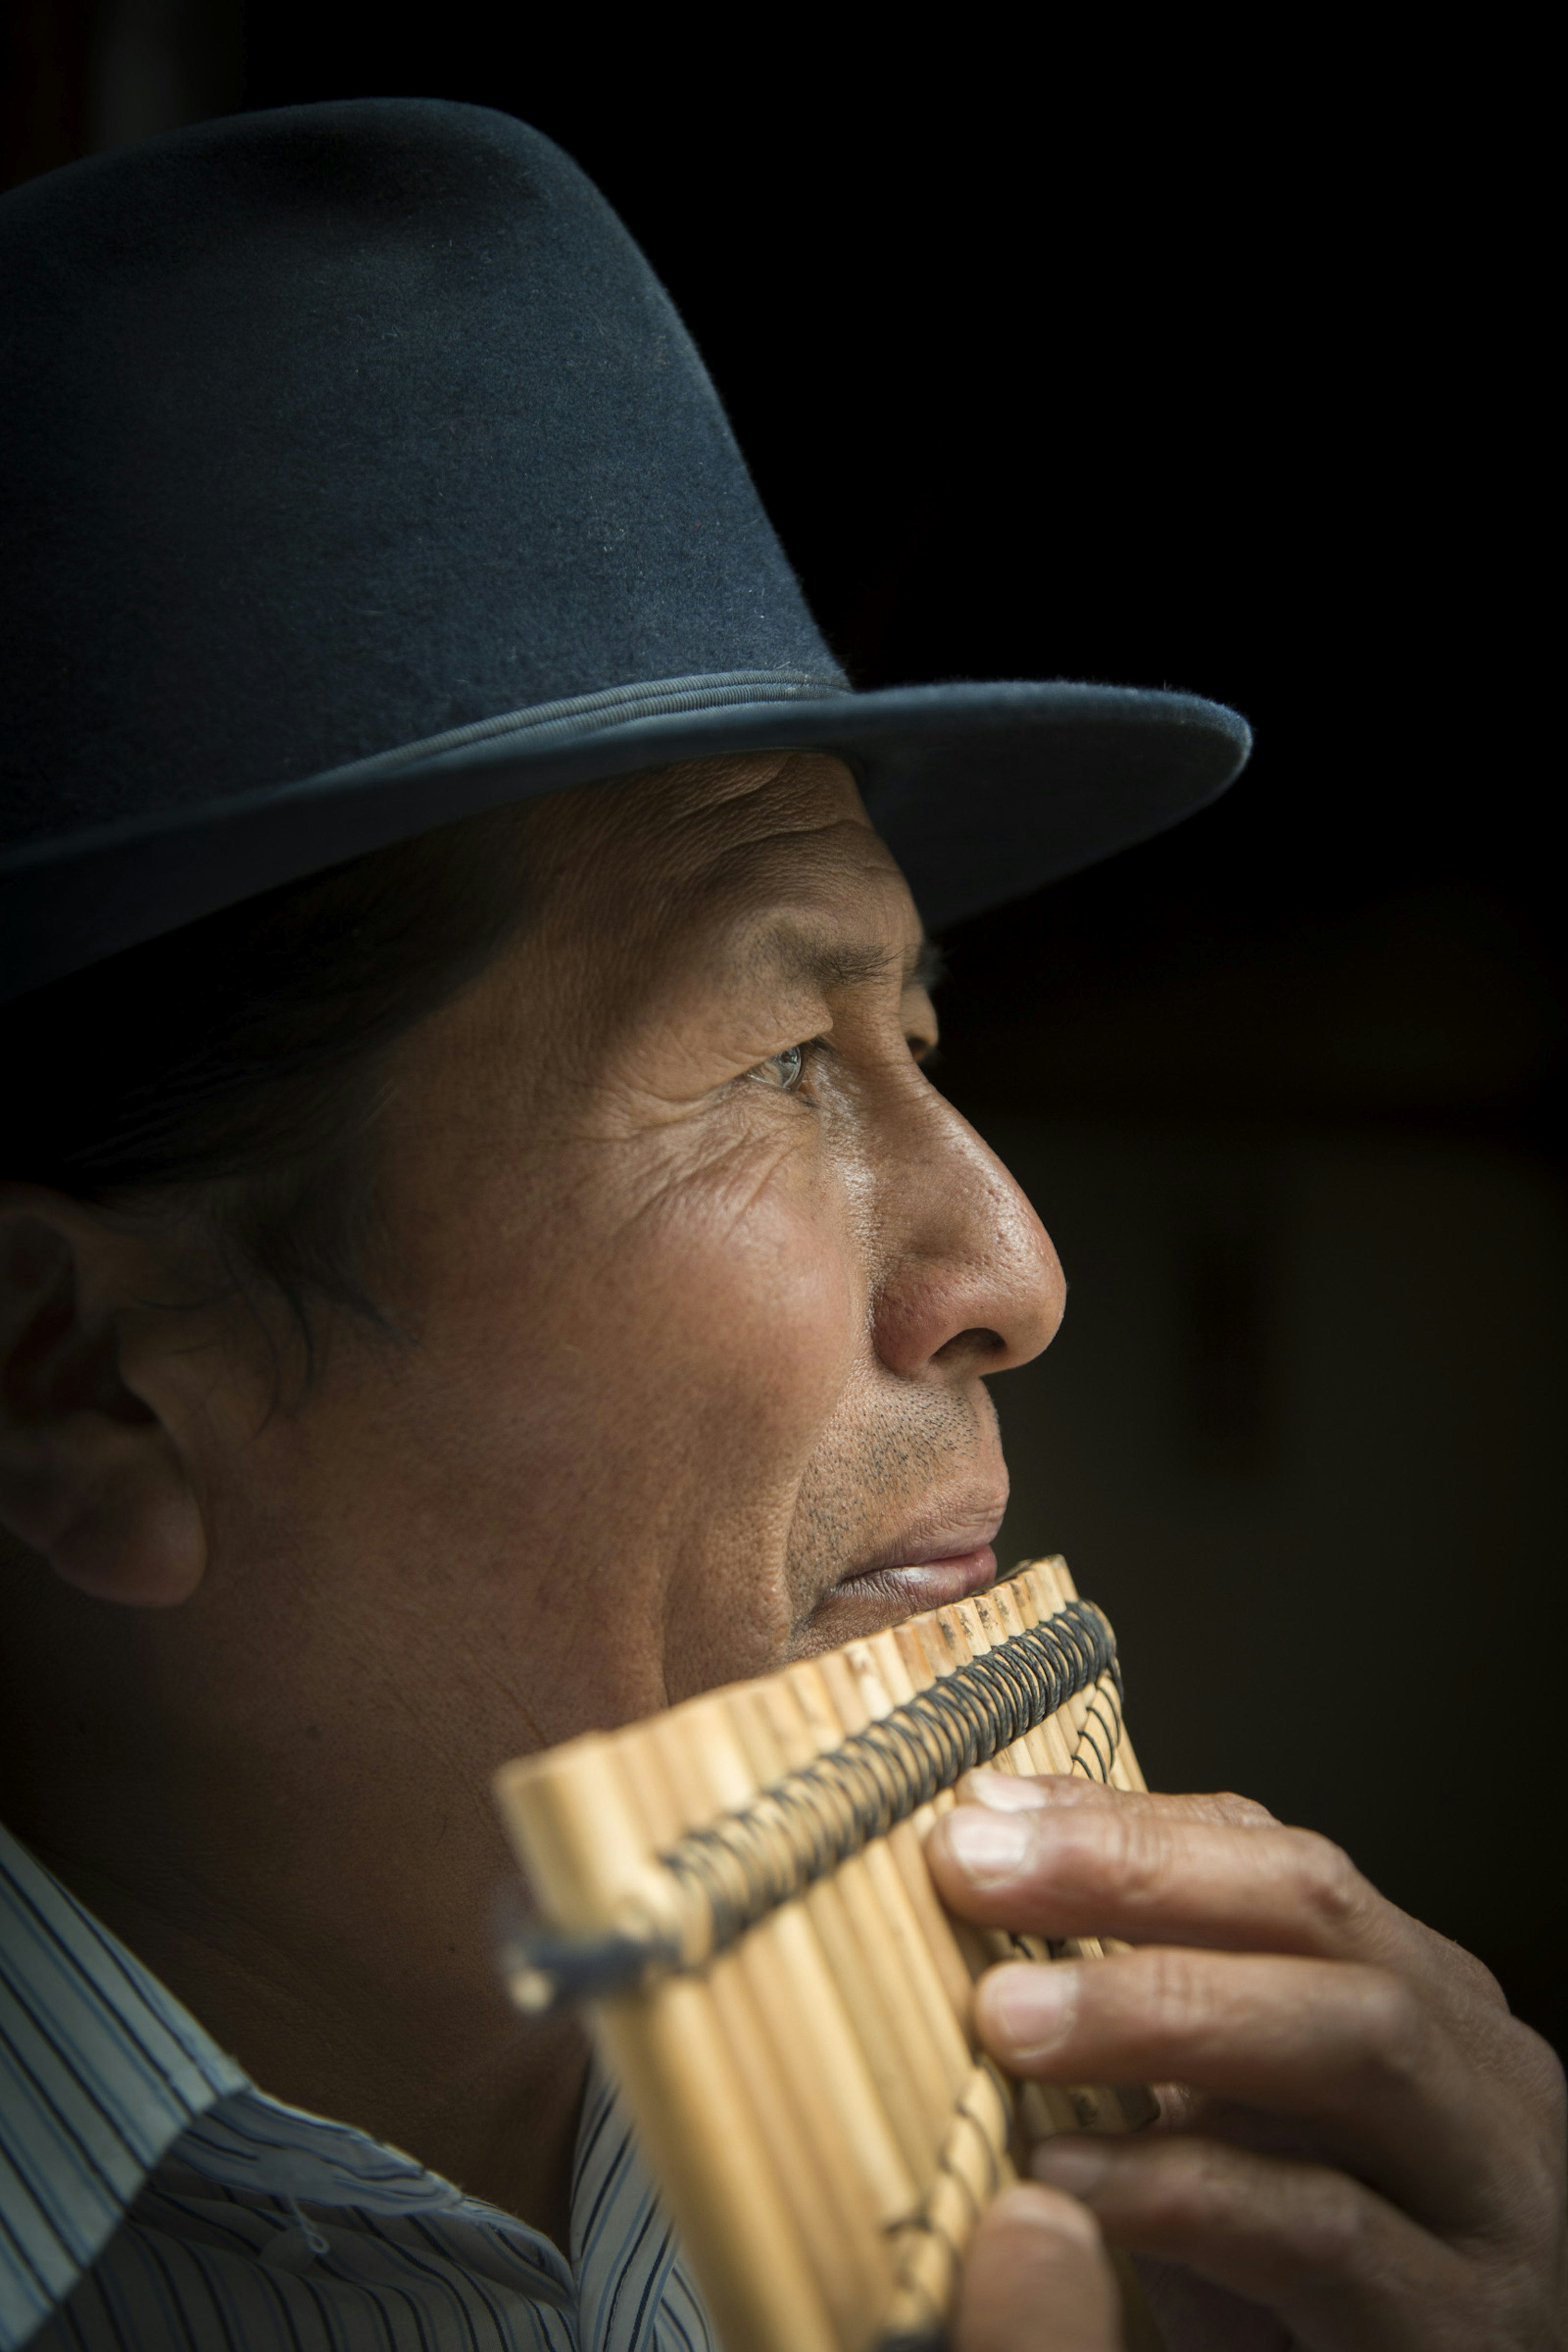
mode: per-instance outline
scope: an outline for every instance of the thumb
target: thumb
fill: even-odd
[[[1021,2184],[1002,2192],[980,2219],[966,2261],[955,2339],[955,2352],[1122,2352],[1118,2296],[1112,2272],[1094,2218],[1081,2203],[1035,2184]]]

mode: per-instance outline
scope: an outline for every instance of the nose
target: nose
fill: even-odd
[[[953,1108],[919,1076],[882,1168],[879,1265],[874,1311],[876,1350],[889,1369],[906,1377],[948,1381],[999,1371],[1027,1362],[1048,1345],[1059,1326],[1065,1306],[1066,1280],[1048,1234],[1027,1198],[996,1156]]]

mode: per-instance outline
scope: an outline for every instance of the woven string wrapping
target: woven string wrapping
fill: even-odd
[[[1058,1613],[966,1663],[815,1760],[766,1789],[744,1807],[682,1837],[658,1859],[679,1882],[692,1914],[709,1923],[701,1952],[685,1955],[688,1964],[725,1949],[762,1919],[912,1814],[969,1770],[985,1764],[1106,1674],[1121,1690],[1114,1637],[1098,1608],[1075,1598]]]

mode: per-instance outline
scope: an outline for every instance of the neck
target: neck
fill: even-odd
[[[569,2252],[569,2184],[587,2046],[575,2024],[522,2019],[506,2000],[494,1958],[497,1896],[514,1874],[486,1797],[486,1759],[415,1721],[399,1747],[400,1708],[384,1701],[315,1709],[300,1738],[276,1738],[234,1712],[226,1742],[187,1742],[149,1703],[131,1640],[119,1652],[118,1678],[89,1670],[93,1643],[56,1650],[46,1673],[27,1673],[25,1642],[0,1667],[0,1817],[151,1969],[267,2094],[387,2139],[462,2188],[540,2228]]]
[[[574,2023],[522,2021],[477,1979],[446,2002],[423,1998],[390,1952],[382,1966],[321,1966],[319,1956],[233,1913],[226,1931],[216,1923],[208,1898],[193,1905],[171,1899],[172,1885],[160,1885],[154,1895],[92,1860],[61,1851],[13,1810],[7,1818],[44,1863],[163,1981],[219,2045],[233,2052],[261,2089],[290,2105],[342,2120],[400,2147],[468,2192],[526,2221],[569,2252],[571,2164],[586,2063],[586,2043]]]

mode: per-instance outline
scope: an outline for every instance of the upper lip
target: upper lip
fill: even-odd
[[[1004,1517],[1002,1507],[953,1509],[941,1516],[927,1515],[893,1539],[844,1571],[838,1580],[839,1585],[887,1570],[961,1557],[992,1543]]]

